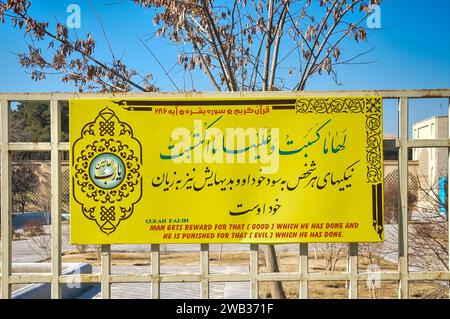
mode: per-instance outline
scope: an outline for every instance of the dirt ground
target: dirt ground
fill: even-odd
[[[348,291],[345,281],[311,281],[308,288],[309,298],[327,299],[332,298],[348,298]],[[440,282],[409,282],[410,298],[446,298],[449,290]],[[359,281],[359,298],[398,298],[398,282],[382,281],[379,288],[375,289],[375,296],[372,289],[368,289],[367,282]],[[250,261],[248,252],[210,252],[210,266],[230,266],[235,265],[248,266]],[[166,253],[162,251],[160,255],[161,265],[185,265],[194,266],[200,264],[200,254],[196,252],[174,252]],[[140,252],[138,253],[112,253],[112,266],[121,265],[151,266],[151,257],[149,252]],[[299,268],[299,255],[295,252],[286,251],[278,253],[280,272],[296,272]],[[70,254],[63,256],[63,262],[86,262],[97,266],[101,263],[96,253],[87,253],[83,254]],[[310,253],[308,262],[309,272],[326,272],[326,263],[323,255]],[[282,282],[287,298],[298,298],[299,290],[299,282]],[[259,288],[260,298],[271,298],[269,282],[260,282]],[[346,257],[344,256],[337,261],[335,271],[346,271]],[[397,266],[383,260],[380,266],[382,271],[395,271]],[[367,270],[368,262],[360,257],[358,268]],[[261,253],[259,262],[260,272],[265,272],[265,262]]]

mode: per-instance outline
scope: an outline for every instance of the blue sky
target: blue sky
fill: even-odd
[[[360,45],[350,44],[343,49],[343,54],[356,54],[372,48],[375,49],[363,60],[374,60],[376,63],[341,67],[337,70],[341,86],[336,85],[328,76],[315,77],[308,83],[307,90],[348,90],[373,89],[450,88],[450,20],[447,15],[450,10],[450,1],[446,0],[421,1],[401,0],[384,0],[381,6],[381,18],[382,28],[369,30],[368,41]],[[142,73],[149,72],[153,73],[156,84],[164,91],[174,91],[175,89],[164,75],[154,59],[145,50],[136,36],[147,37],[155,31],[152,21],[152,13],[136,6],[131,1],[107,0],[91,0],[101,17],[115,54],[123,57],[124,61]],[[0,24],[0,39],[2,39],[2,49],[0,53],[0,92],[69,91],[76,90],[73,86],[62,83],[58,77],[51,77],[44,82],[34,82],[18,64],[15,52],[24,51],[26,47],[23,34],[8,25]],[[87,0],[59,0],[34,0],[31,11],[36,18],[52,21],[65,21],[68,15],[65,8],[72,3],[79,4],[82,10],[82,28],[76,32],[83,36],[90,31],[98,41],[96,55],[110,61],[109,54],[103,40],[97,20]],[[415,121],[429,116],[447,113],[448,101],[440,100],[412,101],[410,121]],[[177,48],[164,41],[154,39],[148,43],[162,63],[169,69],[174,65],[177,52]],[[395,105],[389,102],[385,104],[385,133],[395,133]],[[172,74],[181,89],[191,90],[191,79],[182,71]],[[196,91],[212,91],[207,78],[195,78]]]

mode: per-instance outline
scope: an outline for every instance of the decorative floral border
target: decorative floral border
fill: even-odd
[[[376,184],[382,182],[383,178],[382,171],[382,145],[383,141],[381,129],[382,97],[370,98],[361,97],[363,98],[301,98],[296,101],[296,113],[313,113],[322,114],[345,113],[362,113],[366,115],[366,133],[367,141],[366,150],[367,180],[369,183]]]
[[[366,138],[367,142],[366,147],[367,182],[372,185],[373,226],[379,237],[382,238],[383,230],[383,208],[382,204],[383,196],[383,158],[382,147],[383,143],[382,128],[382,97],[342,98],[334,97],[332,98],[302,98],[298,99],[295,106],[296,112],[301,114],[310,113],[324,114],[343,113],[353,114],[358,113],[365,114]]]

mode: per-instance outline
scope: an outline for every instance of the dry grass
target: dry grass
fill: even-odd
[[[310,298],[328,299],[333,298],[348,298],[348,291],[345,281],[311,281],[308,292]],[[249,252],[210,252],[210,266],[248,266],[250,261]],[[445,290],[440,282],[425,282],[415,283],[411,282],[410,287],[410,298],[432,298],[445,297],[446,292],[437,294]],[[200,264],[200,254],[196,252],[171,252],[167,253],[161,252],[160,257],[161,265],[178,265],[195,266]],[[112,252],[112,266],[118,265],[151,266],[151,252],[113,253]],[[278,253],[281,272],[296,272],[299,268],[299,259],[298,252],[287,251]],[[376,289],[377,298],[398,298],[398,282],[382,281],[380,289]],[[85,254],[70,254],[63,256],[63,262],[86,262],[96,266],[101,264],[95,253],[87,253]],[[325,272],[325,260],[320,253],[316,257],[311,254],[308,261],[310,272]],[[288,298],[298,298],[299,290],[299,282],[282,282]],[[372,298],[371,291],[367,286],[366,282],[359,282],[359,298]],[[269,284],[265,282],[260,282],[260,298],[270,298]],[[393,271],[397,269],[396,265],[383,260],[380,266],[383,271]],[[338,261],[335,271],[346,271],[346,260],[345,256]],[[259,264],[261,273],[266,271],[263,256],[260,255]],[[359,258],[359,269],[366,269],[368,264],[363,258]]]

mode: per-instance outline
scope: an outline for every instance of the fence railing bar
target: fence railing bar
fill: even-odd
[[[11,207],[12,203],[10,189],[11,191],[11,153],[7,149],[9,138],[9,105],[8,101],[1,100],[0,103],[0,107],[1,139],[2,150],[1,155],[1,165],[0,169],[1,173],[1,237],[2,254],[1,263],[1,287],[2,299],[7,299],[11,298],[11,287],[9,281],[9,277],[12,271],[11,267],[12,243],[12,236],[11,231],[12,227],[11,214]]]
[[[450,147],[450,139],[412,139],[407,142],[407,147],[414,148],[428,148],[432,147],[439,148],[446,148]]]
[[[406,299],[409,297],[408,288],[408,221],[408,147],[407,149],[408,141],[408,98],[401,98],[399,101],[399,134],[400,138],[399,161],[399,186],[400,191],[398,225],[398,245],[400,281],[399,286],[399,298]]]
[[[450,280],[450,272],[448,271],[441,271],[443,272],[435,271],[424,271],[420,272],[409,272],[409,280],[416,280],[414,281],[421,280]]]
[[[209,297],[209,244],[201,244],[200,247],[200,264],[201,284],[200,295],[201,299],[208,299]]]
[[[50,274],[35,273],[31,274],[15,273],[10,276],[9,284],[18,284],[51,283],[52,275]],[[175,274],[160,274],[160,283],[172,283],[201,282],[201,274],[183,273],[177,273]],[[110,283],[147,283],[151,281],[152,277],[151,273],[145,274],[116,274],[110,275]],[[409,272],[409,280],[420,281],[427,280],[450,281],[450,272],[447,271],[439,272],[428,271],[430,272]],[[101,274],[78,274],[74,275],[60,275],[60,283],[101,283]],[[251,280],[250,274],[246,273],[215,273],[210,275],[209,282],[225,282],[231,280],[237,282],[247,282]],[[341,281],[350,280],[350,275],[346,272],[319,273],[315,272],[308,275],[310,281]],[[272,276],[266,273],[262,273],[257,277],[261,281],[272,281],[276,280],[291,281],[298,281],[302,276],[299,272],[293,273],[283,273],[280,276],[278,272]],[[378,274],[379,281],[400,281],[400,273],[392,271],[386,272],[383,271]],[[372,272],[359,272],[357,278],[358,281],[366,281],[374,277]]]
[[[67,142],[60,142],[58,146],[58,149],[61,151],[69,151],[70,149],[70,144]]]
[[[37,143],[29,142],[12,142],[14,143],[9,143],[8,149],[11,151],[35,152],[50,152],[52,149],[53,143],[51,142],[35,142]],[[57,144],[56,147],[58,147]]]
[[[60,117],[60,109],[58,101],[52,100],[50,104],[51,122],[51,193],[50,199],[51,217],[51,271],[52,275],[51,294],[52,299],[60,299],[61,293],[59,279],[61,272],[61,191],[60,182],[61,158],[61,154],[57,147],[60,139],[61,124]]]
[[[450,96],[450,89],[421,89],[419,90],[353,90],[331,91],[302,91],[292,92],[288,91],[270,92],[225,92],[218,94],[215,92],[186,92],[182,94],[178,93],[163,92],[153,93],[138,92],[120,93],[120,96],[114,93],[81,93],[67,92],[33,93],[16,92],[8,93],[0,93],[0,99],[11,101],[40,101],[45,102],[54,99],[59,101],[80,98],[112,99],[135,98],[178,98],[216,98],[219,96],[224,98],[259,97],[289,97],[296,96],[300,97],[329,96],[380,96],[386,99],[411,98],[446,98]]]
[[[161,274],[159,277],[160,283],[182,283],[191,282],[200,283],[202,279],[202,277],[199,273],[195,274],[185,273],[187,274],[173,273],[171,274]],[[218,280],[215,276],[220,274],[210,274],[209,277],[209,282],[220,281],[221,282],[228,281],[228,277],[226,278],[222,277]],[[240,281],[244,281],[246,280],[242,280]]]
[[[13,142],[6,145],[1,145],[0,148],[2,150],[11,151],[34,152],[50,152],[52,149],[52,143],[46,142],[40,142],[36,143],[30,142]],[[69,143],[64,142],[56,144],[56,148],[60,151],[69,151]]]
[[[60,283],[100,283],[100,285],[102,280],[102,276],[100,273],[96,273],[92,274],[84,274],[64,275],[60,275]]]
[[[151,298],[154,299],[159,299],[160,297],[160,245],[158,244],[152,244],[151,247]]]
[[[300,244],[299,245],[299,269],[301,276],[301,278],[299,284],[299,298],[302,299],[307,299],[308,297],[308,244],[304,243]]]
[[[10,276],[9,284],[16,284],[51,283],[51,274],[44,274],[40,273],[30,274],[15,273]],[[145,274],[135,274],[130,273],[126,274],[116,274],[110,275],[110,283],[147,283],[151,281],[152,277],[151,273]],[[197,282],[201,282],[201,276],[199,273],[195,274],[189,273],[178,273],[174,274],[160,274],[160,283],[174,283]],[[60,283],[101,283],[101,274],[78,274],[74,275],[60,275]],[[251,278],[249,273],[215,273],[210,275],[209,282],[224,282],[228,281],[243,282],[249,282]],[[331,273],[309,273],[309,281],[341,281],[350,280],[350,275],[346,272],[333,272]],[[302,276],[299,272],[293,273],[273,273],[261,273],[257,278],[261,281],[272,281],[276,280],[291,281],[299,281]],[[450,280],[450,272],[410,272],[410,280],[439,280],[443,281]],[[398,272],[382,272],[378,274],[381,281],[396,281],[400,280],[400,276]],[[373,277],[373,273],[365,272],[360,272],[357,277],[358,281],[365,281]]]
[[[259,245],[257,244],[250,244],[250,270],[249,268],[250,276],[250,298],[253,299],[258,299],[259,297],[259,285],[258,281],[259,265]]]
[[[357,299],[358,297],[358,243],[350,243],[349,245],[348,264],[348,271],[350,275],[349,286],[349,299]]]
[[[15,273],[10,276],[9,283],[12,284],[26,284],[47,283],[51,283],[52,281],[52,275],[50,274],[34,273],[36,274],[24,273]],[[77,282],[78,280],[80,278],[77,278]]]
[[[101,245],[101,298],[104,299],[110,299],[111,297],[111,285],[110,281],[111,269],[111,249],[110,245]]]

